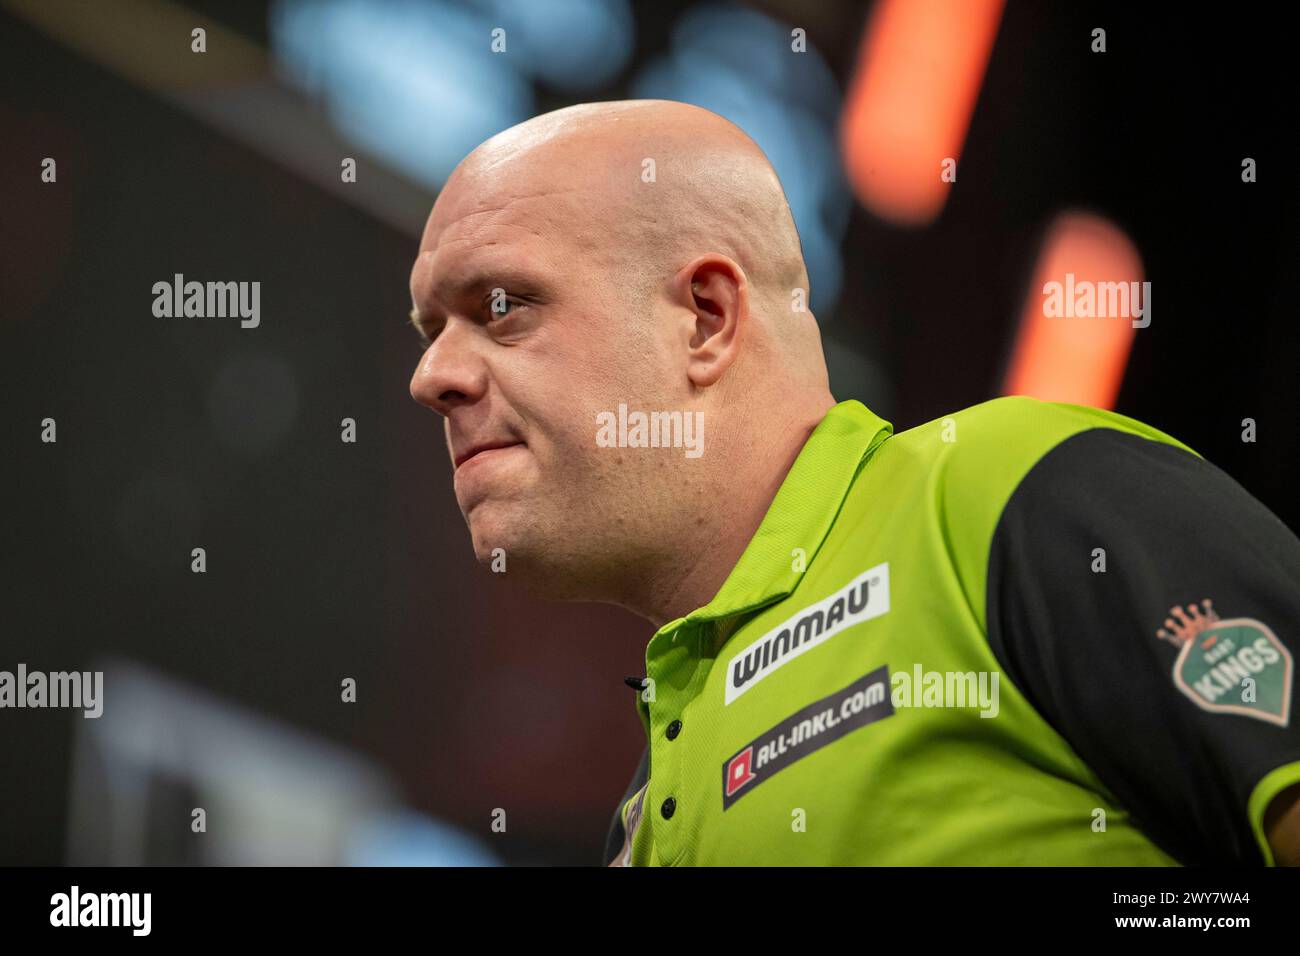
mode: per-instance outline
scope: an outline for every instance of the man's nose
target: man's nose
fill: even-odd
[[[454,407],[479,400],[486,390],[487,373],[482,358],[476,354],[472,340],[472,328],[450,320],[422,356],[410,382],[410,394],[415,401],[447,417]]]

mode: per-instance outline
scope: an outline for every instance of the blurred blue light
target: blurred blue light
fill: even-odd
[[[853,205],[840,165],[836,139],[841,96],[830,70],[810,43],[805,53],[792,53],[790,29],[755,11],[728,4],[708,4],[689,10],[674,26],[672,51],[641,70],[632,81],[631,97],[677,100],[706,108],[738,125],[764,150],[780,178],[798,229],[811,283],[811,308],[819,314],[828,315],[839,295],[844,271],[839,249]]]
[[[673,26],[672,47],[677,57],[699,56],[728,67],[803,109],[810,109],[834,126],[839,120],[841,95],[832,71],[811,43],[806,52],[797,54],[792,51],[791,25],[779,23],[759,12],[731,3],[710,3],[688,9]]]
[[[509,58],[519,61],[519,68],[564,92],[575,93],[601,89],[613,81],[626,65],[633,51],[634,27],[630,4],[625,0],[476,0],[476,6],[488,9],[495,22],[507,30]]]
[[[452,3],[408,0],[275,0],[269,20],[272,47],[287,80],[324,101],[336,126],[350,139],[420,183],[438,190],[459,161],[482,141],[534,114],[532,86],[505,55],[490,52],[492,22],[483,14]]]
[[[344,866],[392,866],[411,867],[434,866],[498,866],[501,861],[480,842],[459,829],[411,811],[400,811],[370,818],[355,828],[348,839],[344,854]]]

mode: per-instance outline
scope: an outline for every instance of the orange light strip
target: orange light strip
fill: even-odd
[[[1136,329],[1150,324],[1150,285],[1143,282],[1144,268],[1136,246],[1118,226],[1093,214],[1070,212],[1059,216],[1046,235],[1024,306],[1002,393],[1033,396],[1040,399],[1112,409],[1117,398]]]
[[[918,226],[931,222],[941,211],[952,184],[941,179],[944,159],[959,159],[1002,14],[1005,0],[879,0],[867,23],[841,121],[842,154],[850,184],[860,201],[877,216],[903,225]]]

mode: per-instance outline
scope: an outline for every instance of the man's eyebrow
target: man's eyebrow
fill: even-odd
[[[480,291],[485,293],[495,288],[513,289],[534,294],[544,294],[548,287],[540,277],[528,270],[508,266],[499,268],[485,268],[459,278],[436,281],[433,288],[434,296],[456,301]],[[433,319],[423,318],[418,305],[410,311],[410,322],[427,342],[432,338],[425,332],[424,325],[433,324]]]
[[[458,300],[466,295],[481,291],[485,292],[497,287],[525,286],[540,288],[542,280],[529,270],[511,266],[505,266],[497,268],[482,268],[468,275],[453,279],[436,280],[433,287],[434,295],[452,301]]]

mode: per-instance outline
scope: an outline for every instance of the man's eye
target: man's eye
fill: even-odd
[[[488,321],[504,318],[527,304],[517,299],[506,295],[498,295],[488,299]]]

